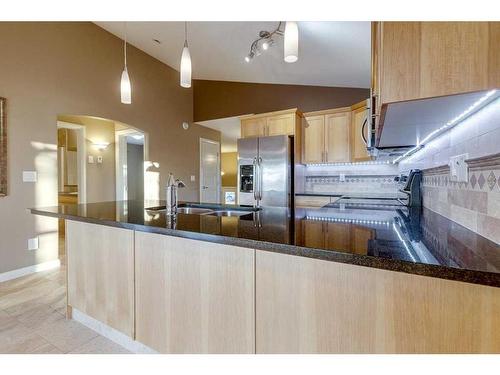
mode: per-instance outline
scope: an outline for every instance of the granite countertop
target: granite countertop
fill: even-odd
[[[163,213],[144,209],[164,205],[161,201],[150,202],[134,201],[115,201],[74,205],[63,204],[54,207],[30,209],[35,214],[68,219],[213,242],[293,255],[440,278],[500,287],[500,245],[493,242],[429,210],[412,209],[402,206],[358,205],[354,204],[346,205],[333,204],[320,208],[310,209],[264,208],[256,213],[251,211],[240,217],[224,217],[189,214],[178,214],[174,222]]]

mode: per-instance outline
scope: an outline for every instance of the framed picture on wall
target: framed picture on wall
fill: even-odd
[[[6,112],[6,99],[0,97],[0,197],[7,195],[7,145]]]

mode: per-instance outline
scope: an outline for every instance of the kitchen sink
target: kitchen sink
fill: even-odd
[[[177,209],[177,213],[188,214],[196,214],[198,215],[205,214],[213,212],[213,209],[195,207],[185,206],[182,207],[178,207]],[[156,207],[152,207],[146,208],[146,210],[152,212],[165,213],[166,209],[165,206],[160,206]]]
[[[222,217],[237,217],[247,215],[259,210],[259,208],[246,207],[234,208],[226,208],[219,205],[181,203],[177,209],[177,213],[184,214],[207,215]],[[153,207],[146,208],[146,211],[160,213],[165,213],[167,207],[163,206],[159,206]]]
[[[204,214],[210,216],[229,217],[238,217],[250,214],[253,212],[246,210],[219,210]]]
[[[205,208],[189,207],[178,207],[177,209],[177,213],[190,214],[206,214],[214,212],[212,211],[214,210]]]

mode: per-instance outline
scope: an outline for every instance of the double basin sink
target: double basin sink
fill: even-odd
[[[184,214],[189,214],[202,215],[224,217],[237,217],[247,215],[259,210],[259,208],[249,207],[240,207],[242,206],[230,207],[219,205],[197,204],[184,203],[179,205],[177,209],[177,213]],[[155,207],[146,208],[147,211],[159,212],[160,213],[165,213],[167,207],[163,206]]]

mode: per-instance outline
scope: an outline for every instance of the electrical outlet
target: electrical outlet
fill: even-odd
[[[88,155],[88,162],[89,164],[93,164],[94,162],[94,156],[92,155]]]
[[[340,176],[339,181],[341,182],[345,182],[345,174],[341,173]]]
[[[191,182],[195,182],[196,178],[196,176],[195,175],[191,175],[190,180]]]
[[[97,155],[97,162],[98,164],[102,164],[103,162],[103,158],[100,154],[98,157]]]
[[[460,155],[452,156],[449,163],[450,169],[450,180],[457,182],[468,182],[468,167],[466,162],[464,161],[468,159],[468,154],[462,154]]]
[[[23,171],[22,178],[23,178],[23,182],[37,182],[37,172],[35,171]]]
[[[31,251],[37,250],[39,247],[39,238],[37,237],[29,239],[28,240],[28,250]]]

